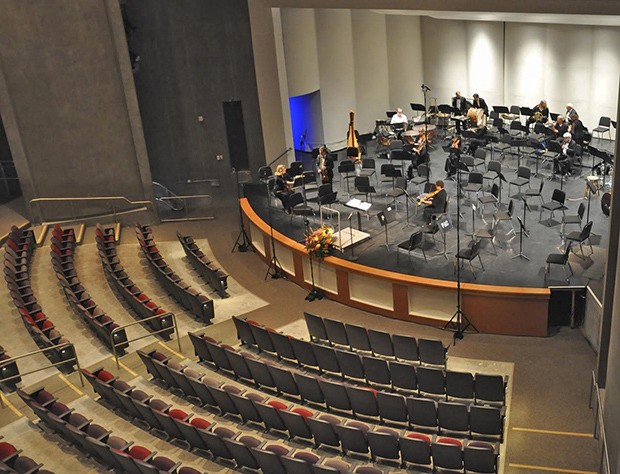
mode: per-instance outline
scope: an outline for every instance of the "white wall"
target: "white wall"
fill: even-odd
[[[599,117],[604,114],[615,120],[620,70],[620,28],[548,24],[531,24],[438,19],[411,15],[389,15],[363,10],[338,10],[316,9],[314,13],[315,36],[310,32],[303,39],[310,43],[315,37],[318,67],[318,84],[313,60],[302,62],[292,46],[296,45],[303,54],[313,47],[296,38],[286,48],[286,56],[294,59],[285,63],[290,85],[300,92],[302,80],[321,90],[325,141],[333,145],[342,141],[349,110],[356,111],[356,128],[362,133],[373,130],[375,119],[384,119],[386,111],[401,106],[407,115],[411,115],[409,102],[422,102],[421,83],[430,86],[429,105],[448,103],[457,89],[470,99],[477,91],[490,105],[504,105],[533,106],[545,98],[552,112],[563,113],[567,102],[573,102],[585,124],[590,130],[597,126]],[[283,8],[283,31],[310,31],[311,27],[299,23],[309,21],[307,11],[291,15]]]

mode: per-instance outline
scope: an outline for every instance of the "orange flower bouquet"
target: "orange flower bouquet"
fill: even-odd
[[[305,240],[305,246],[306,250],[311,257],[315,257],[321,259],[330,254],[332,247],[333,249],[334,235],[334,228],[324,225],[315,231],[311,227],[307,233],[306,231]]]

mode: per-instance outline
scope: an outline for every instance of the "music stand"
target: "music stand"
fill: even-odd
[[[448,322],[444,325],[444,329],[454,330],[453,343],[455,345],[457,339],[463,339],[465,331],[469,328],[472,328],[475,332],[479,332],[475,326],[470,321],[462,310],[461,303],[461,266],[459,262],[457,262],[457,302],[456,311]],[[457,256],[460,251],[460,220],[461,216],[460,205],[461,196],[457,190],[457,223],[456,227],[457,239]],[[459,160],[457,163],[457,182],[460,186],[461,175],[461,171],[468,170],[467,166]]]
[[[437,256],[441,255],[448,259],[448,255],[452,252],[447,252],[446,235],[448,231],[452,229],[452,223],[448,215],[444,214],[442,217],[437,220],[437,224],[440,232],[442,233],[443,251],[435,254]]]
[[[349,258],[350,261],[357,261],[358,257],[354,255],[353,235],[352,224],[351,220],[353,216],[354,212],[351,212],[347,218],[349,222],[350,245],[351,249],[351,255]],[[359,216],[359,211],[358,213],[358,218]]]
[[[384,227],[385,235],[385,246],[388,251],[390,246],[388,236],[388,225],[395,220],[396,215],[394,207],[388,206],[385,210],[378,213],[377,217],[380,223]]]
[[[526,213],[527,211],[531,211],[527,202],[526,197],[522,197],[523,204],[523,228],[518,231],[520,232],[524,232],[526,237],[530,237],[529,233],[526,229],[525,227],[526,217]]]
[[[406,209],[406,223],[403,227],[403,229],[410,227],[414,225],[409,222],[409,216],[410,218],[409,211],[409,203],[412,198],[411,197],[411,196],[406,189],[401,188],[404,193],[405,197]]]
[[[523,234],[528,232],[527,231],[523,222],[520,217],[517,216],[517,220],[520,226],[519,239],[519,253],[516,255],[512,257],[512,259],[519,258],[523,258],[529,261],[531,259],[524,254],[523,253]]]
[[[503,174],[504,173],[499,172],[498,174],[499,178],[499,193],[498,208],[501,208],[502,204],[502,182],[508,182]]]

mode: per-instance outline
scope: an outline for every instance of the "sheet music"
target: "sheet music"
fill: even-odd
[[[345,204],[346,206],[366,212],[372,205],[371,203],[362,201],[360,199],[354,198],[349,201]]]

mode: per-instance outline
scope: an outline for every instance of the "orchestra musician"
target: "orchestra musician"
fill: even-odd
[[[452,97],[452,107],[457,109],[461,112],[460,113],[464,115],[469,107],[469,104],[466,99],[462,96],[460,91],[456,91],[454,97]]]
[[[564,133],[561,145],[562,151],[554,162],[554,172],[557,173],[562,172],[570,175],[572,168],[571,158],[575,155],[575,151],[576,143],[572,138],[571,132]]]
[[[293,179],[288,173],[285,165],[279,163],[274,174],[275,180],[273,191],[274,195],[280,199],[282,203],[286,213],[290,214],[291,210],[288,204],[289,198],[293,193],[292,189]]]
[[[401,135],[404,130],[406,130],[408,124],[408,120],[406,116],[403,112],[402,108],[398,107],[396,113],[391,117],[390,124],[394,132],[396,132],[399,139],[401,139]]]
[[[455,135],[451,142],[449,154],[446,159],[444,169],[447,174],[446,178],[451,179],[457,172],[457,163],[460,157],[461,153],[460,147],[461,143],[461,138],[459,135]]]
[[[320,175],[322,183],[325,184],[332,183],[333,179],[333,161],[330,157],[326,145],[322,145],[319,149],[317,157],[317,168]]]
[[[488,116],[489,111],[488,106],[485,100],[479,96],[476,92],[473,96],[473,100],[472,105],[473,108],[483,109],[484,110],[484,114]]]
[[[419,201],[422,204],[426,204],[423,214],[424,219],[426,223],[430,223],[433,214],[439,214],[445,212],[445,208],[447,200],[447,194],[444,188],[444,182],[441,180],[437,180],[435,184],[436,188],[435,190]]]
[[[528,120],[526,124],[527,128],[533,123],[538,123],[536,122],[545,123],[549,120],[549,109],[545,100],[543,98],[533,109],[533,114]]]
[[[568,122],[571,123],[574,119],[578,118],[578,114],[574,107],[572,103],[568,103],[566,106],[566,111],[565,116]]]
[[[566,124],[564,116],[560,115],[558,115],[556,122],[556,123],[551,125],[550,128],[554,134],[556,138],[564,137],[563,136],[568,130],[568,125]]]
[[[571,132],[575,142],[581,146],[583,146],[585,136],[587,131],[583,123],[580,119],[578,114],[574,114],[571,122],[569,127],[569,131]]]
[[[468,153],[473,154],[478,147],[487,145],[488,141],[487,130],[486,126],[487,118],[484,112],[484,109],[472,107],[468,110],[467,117],[467,129],[475,134],[475,137],[472,137],[469,142],[469,148]]]

